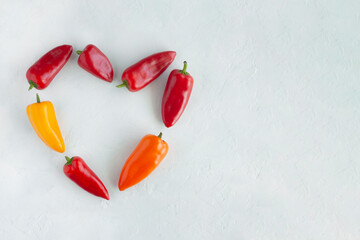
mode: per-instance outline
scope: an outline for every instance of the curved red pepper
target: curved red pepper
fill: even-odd
[[[67,176],[79,186],[90,193],[96,196],[109,200],[109,196],[108,192],[106,188],[101,181],[91,169],[87,165],[82,158],[76,156],[71,158],[65,157],[67,161],[63,168],[65,175]]]
[[[118,88],[126,86],[131,92],[135,92],[140,90],[149,84],[162,74],[173,61],[177,53],[173,51],[165,51],[167,52],[162,52],[154,54],[145,58],[141,60],[135,64],[129,67],[123,72],[122,77],[123,83],[117,86]]]
[[[78,59],[78,65],[85,70],[95,76],[108,82],[112,82],[113,80],[113,69],[111,64],[108,58],[95,46],[91,44],[88,44],[83,51],[78,51],[76,52],[80,55]]]
[[[168,128],[174,125],[178,120],[184,111],[190,97],[193,85],[193,79],[191,75],[186,72],[187,64],[185,60],[183,70],[176,69],[171,72],[168,79],[165,89],[162,101],[162,118],[165,125]]]
[[[73,49],[71,45],[61,45],[51,50],[44,55],[29,68],[26,74],[27,79],[30,85],[29,90],[34,87],[41,90],[47,87],[62,68],[66,63],[70,57]]]

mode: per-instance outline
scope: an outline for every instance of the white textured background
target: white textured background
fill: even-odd
[[[130,239],[325,239],[360,239],[360,56],[360,0],[288,0],[171,1],[165,0],[143,1],[54,1],[0,0],[0,7],[0,229],[0,239]],[[29,66],[43,54],[54,47],[65,43],[73,45],[75,51],[90,43],[97,45],[110,59],[114,67],[116,81],[111,84],[95,78],[77,66],[75,54],[46,90],[40,92],[41,99],[53,101],[66,145],[66,156],[81,155],[107,186],[111,198],[108,202],[92,196],[79,188],[63,175],[64,154],[59,154],[46,147],[36,136],[27,119],[25,107],[35,101],[36,90],[29,92],[25,74]],[[163,162],[147,180],[125,192],[118,192],[117,185],[119,174],[126,159],[143,135],[163,131],[165,140],[170,144],[170,152]],[[181,67],[184,60],[189,62],[188,71],[194,76],[195,84],[188,107],[179,122],[170,130],[162,125],[160,110],[161,98],[170,69]],[[161,77],[142,91],[135,93],[115,88],[124,69],[143,57],[162,50],[175,50],[178,54],[173,64]]]

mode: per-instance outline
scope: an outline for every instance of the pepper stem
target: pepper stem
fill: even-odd
[[[121,84],[116,86],[117,88],[121,88],[126,86],[125,82]]]
[[[66,165],[71,165],[72,161],[73,161],[73,157],[71,158],[70,158],[67,156],[65,156],[66,161],[67,161]]]
[[[37,93],[36,95],[37,103],[40,103],[41,102],[40,99],[39,95]]]
[[[83,52],[79,50],[75,52],[78,54],[79,55]]]
[[[36,89],[37,87],[37,86],[33,81],[29,81],[30,86],[29,86],[28,90],[30,91],[31,89],[35,87]]]
[[[186,73],[187,67],[187,63],[188,62],[184,61],[184,66],[182,70],[180,70],[181,73],[187,75],[187,71]]]
[[[122,84],[116,86],[117,88],[121,88],[124,87],[129,88],[128,84],[126,80],[125,81],[124,79]]]
[[[157,137],[161,139],[162,137],[162,133],[161,131]]]

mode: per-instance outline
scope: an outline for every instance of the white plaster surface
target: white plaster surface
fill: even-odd
[[[140,1],[88,1],[0,0],[0,7],[0,226],[0,239],[60,239],[245,239],[292,239],[340,240],[360,239],[360,32],[360,0],[268,0],[225,0],[172,1],[164,0]],[[65,177],[62,171],[65,155],[50,150],[38,139],[28,121],[25,110],[27,105],[34,102],[36,92],[45,100],[53,101],[66,145],[66,155],[83,157],[108,188],[111,200],[105,201],[88,194]],[[114,67],[116,80],[111,84],[95,78],[77,66],[75,54],[46,90],[27,92],[25,73],[29,66],[44,53],[57,45],[72,44],[76,51],[90,43],[97,45],[110,59]],[[122,192],[117,190],[117,181],[124,162],[143,135],[162,131],[170,147],[169,154],[154,173],[137,186]],[[188,71],[194,76],[195,84],[188,107],[179,122],[170,130],[162,125],[160,110],[161,100],[168,74],[172,69],[181,67],[184,60],[189,62]],[[115,88],[124,69],[143,57],[164,50],[176,50],[176,60],[162,76],[142,91],[135,93]]]

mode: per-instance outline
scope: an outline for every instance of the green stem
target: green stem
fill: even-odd
[[[65,156],[66,161],[67,161],[66,165],[71,165],[72,161],[73,161],[73,157],[71,158],[70,158],[67,156]]]
[[[118,88],[120,88],[124,87],[129,88],[127,81],[123,80],[123,83],[119,85],[115,86]]]
[[[161,133],[157,136],[161,139],[162,137],[162,132],[160,132]]]
[[[79,55],[83,52],[79,50],[75,52],[78,54]]]
[[[34,82],[30,80],[29,83],[30,85],[28,90],[30,91],[31,89],[35,87],[36,89],[37,87],[37,86]]]
[[[121,84],[116,86],[117,88],[121,88],[126,86],[126,84],[124,83]]]
[[[186,73],[187,67],[187,63],[188,62],[184,61],[184,65],[183,70],[180,70],[181,73],[185,75],[187,75],[187,71]]]
[[[37,103],[40,103],[41,102],[40,99],[39,95],[37,93],[36,95]]]

